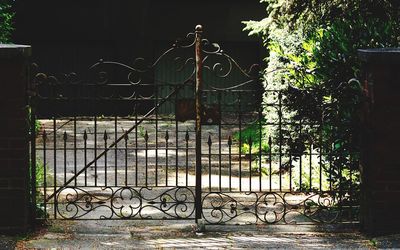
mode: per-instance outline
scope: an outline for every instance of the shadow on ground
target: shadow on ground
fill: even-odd
[[[187,249],[210,248],[241,248],[264,249],[271,248],[310,249],[322,249],[326,248],[343,249],[372,249],[378,247],[399,247],[400,235],[388,236],[379,238],[369,239],[365,236],[352,229],[345,230],[341,227],[340,232],[333,227],[297,226],[292,225],[288,226],[206,226],[205,232],[197,234],[195,224],[188,222],[164,221],[106,221],[95,220],[91,221],[54,221],[44,230],[28,239],[20,240],[17,244],[17,249],[49,249],[53,248],[62,249],[144,249],[183,248]]]

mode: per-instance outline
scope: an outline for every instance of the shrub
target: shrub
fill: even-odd
[[[323,163],[325,168],[332,176],[336,190],[340,189],[358,191],[359,178],[354,171],[358,169],[359,147],[359,107],[362,100],[360,84],[356,79],[360,77],[360,64],[357,57],[357,49],[376,47],[398,47],[400,42],[400,0],[350,0],[312,1],[295,0],[291,1],[281,0],[260,0],[266,4],[266,18],[260,21],[245,21],[246,29],[250,35],[261,35],[269,54],[266,60],[268,64],[264,78],[264,88],[281,90],[286,111],[283,115],[294,121],[319,125],[299,128],[294,125],[284,131],[284,135],[287,153],[297,152],[303,153],[306,144],[313,144],[315,148],[323,151]],[[271,96],[265,95],[265,103],[271,102]],[[267,118],[274,113],[266,110]],[[273,134],[278,131],[268,131]]]

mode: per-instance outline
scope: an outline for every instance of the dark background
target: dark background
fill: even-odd
[[[187,33],[192,32],[197,24],[202,24],[204,28],[204,37],[213,42],[218,42],[226,52],[235,58],[245,69],[255,63],[259,63],[263,57],[261,46],[261,41],[253,37],[248,37],[247,33],[242,31],[244,26],[241,22],[245,20],[260,20],[265,14],[265,10],[258,0],[204,0],[200,1],[188,0],[37,0],[21,0],[16,2],[16,31],[13,39],[15,43],[24,44],[29,44],[33,46],[33,61],[39,64],[41,70],[55,73],[84,70],[100,59],[115,60],[130,65],[136,57],[144,57],[150,61],[155,58],[174,41],[178,38],[183,38]]]

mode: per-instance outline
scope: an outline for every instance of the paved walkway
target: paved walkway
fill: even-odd
[[[268,249],[272,248],[295,249],[365,249],[386,248],[400,248],[400,235],[391,236],[369,239],[358,232],[346,230],[339,233],[326,227],[324,232],[317,232],[322,230],[314,227],[296,226],[272,226],[267,227],[245,226],[216,226],[208,226],[205,233],[196,233],[194,224],[183,222],[154,221],[150,222],[144,221],[84,221],[80,222],[68,221],[57,221],[45,230],[27,239],[21,240],[17,243],[17,249],[181,249],[241,249],[245,248],[256,249]]]

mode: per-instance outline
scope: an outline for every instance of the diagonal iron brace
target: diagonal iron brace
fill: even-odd
[[[189,79],[182,84],[175,87],[174,91],[173,91],[165,97],[150,110],[133,126],[131,128],[124,132],[122,136],[121,136],[111,144],[103,151],[95,157],[95,159],[90,162],[83,168],[60,187],[58,189],[45,199],[46,202],[50,201],[52,198],[64,188],[66,187],[80,175],[98,160],[103,156],[112,148],[123,139],[138,126],[148,117],[155,111],[163,104],[176,94],[184,87],[189,83],[193,81],[192,79]]]

